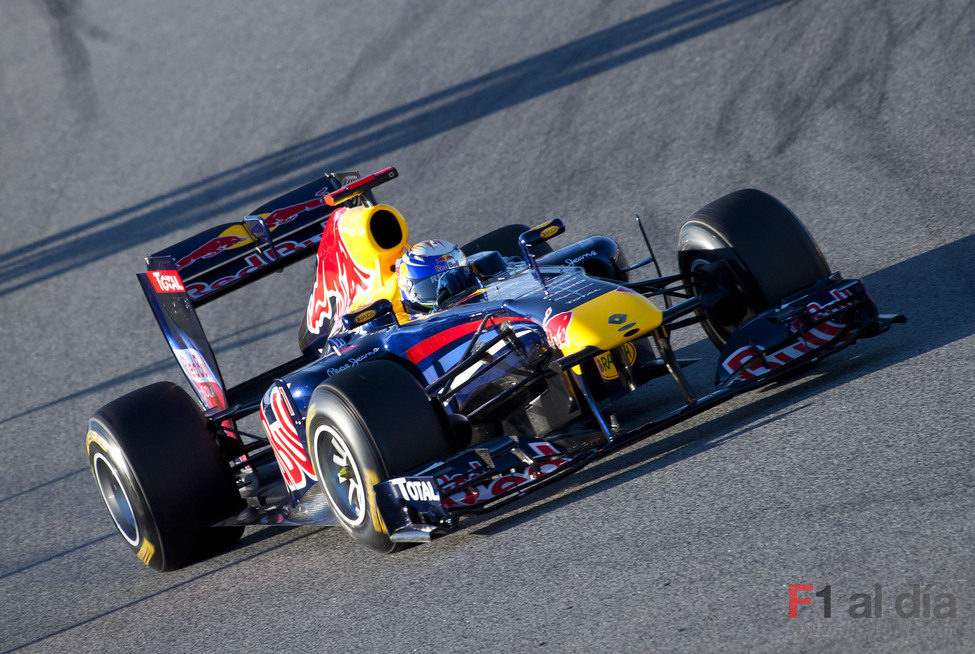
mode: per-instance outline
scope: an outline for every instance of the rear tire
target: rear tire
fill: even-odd
[[[715,345],[721,348],[736,329],[756,315],[780,303],[783,299],[800,291],[830,274],[829,266],[812,237],[795,215],[773,196],[754,189],[746,189],[729,194],[707,205],[692,216],[680,229],[678,259],[680,270],[685,279],[695,285],[695,295],[704,298],[717,285],[728,294],[699,313],[704,317],[703,327]]]
[[[89,421],[86,445],[89,464],[97,486],[117,528],[130,547],[145,564],[162,571],[174,570],[225,550],[237,542],[243,531],[242,527],[210,527],[214,523],[232,516],[244,507],[233,476],[197,404],[180,387],[168,382],[160,382],[125,395],[100,408]]]
[[[333,376],[316,388],[310,400],[307,425],[307,448],[328,503],[343,528],[361,543],[379,552],[392,553],[403,546],[392,542],[377,507],[374,486],[452,453],[449,427],[442,407],[435,406],[413,375],[395,362],[380,360],[361,364]]]

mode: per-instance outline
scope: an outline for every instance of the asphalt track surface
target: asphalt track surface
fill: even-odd
[[[972,651],[975,647],[973,440],[975,368],[975,3],[962,1],[687,0],[643,2],[315,3],[5,1],[0,4],[0,355],[5,372],[0,400],[0,651],[804,651]],[[160,575],[138,563],[115,532],[85,465],[82,436],[89,413],[122,392],[180,375],[133,278],[144,254],[248,210],[328,169],[374,169],[396,165],[402,177],[379,192],[410,221],[412,236],[464,240],[507,222],[564,218],[572,238],[602,232],[619,240],[635,260],[643,249],[630,215],[640,212],[667,272],[674,272],[676,231],[687,215],[725,192],[752,185],[777,195],[804,220],[835,270],[864,278],[882,311],[906,313],[911,321],[880,338],[862,342],[801,377],[738,398],[592,467],[543,493],[435,543],[385,558],[357,546],[339,528],[249,529],[237,549],[182,571]],[[296,354],[295,333],[312,281],[311,263],[202,310],[226,375],[232,382]],[[894,598],[918,583],[957,598],[954,618],[898,618]],[[703,357],[690,371],[697,390],[707,390],[717,355],[697,330],[681,339],[682,355]],[[788,619],[788,583],[832,588],[832,618],[823,618],[821,601]],[[850,595],[873,590],[882,585],[884,616],[858,619],[849,616]],[[648,411],[675,394],[662,385],[644,397]]]

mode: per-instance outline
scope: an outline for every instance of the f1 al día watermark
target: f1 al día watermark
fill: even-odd
[[[918,583],[890,588],[876,582],[873,588],[849,594],[834,593],[830,583],[817,588],[812,584],[788,584],[788,614],[790,618],[797,618],[807,614],[817,614],[824,618],[832,618],[838,611],[843,617],[856,618],[880,618],[891,615],[906,619],[944,619],[957,617],[958,604],[956,596],[936,583]]]

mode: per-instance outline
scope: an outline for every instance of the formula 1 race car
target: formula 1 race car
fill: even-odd
[[[237,542],[245,525],[340,525],[362,544],[386,553],[457,530],[462,515],[490,511],[616,450],[665,429],[720,402],[806,366],[904,320],[900,315],[880,315],[860,281],[833,274],[807,230],[781,202],[758,190],[741,190],[709,203],[682,225],[678,243],[679,274],[663,276],[644,232],[648,256],[630,266],[614,240],[595,235],[554,250],[548,242],[566,229],[557,218],[533,228],[510,224],[462,246],[473,286],[421,314],[404,304],[396,278],[396,264],[408,242],[408,225],[395,208],[375,202],[373,188],[398,176],[391,167],[360,179],[357,173],[328,174],[261,207],[239,222],[217,226],[150,256],[138,280],[196,399],[173,383],[157,383],[127,394],[96,411],[89,423],[85,444],[93,476],[118,530],[144,563],[160,570],[173,570],[224,550]],[[317,252],[317,275],[299,338],[300,356],[227,389],[195,309]],[[695,394],[670,343],[673,331],[699,323],[719,351],[713,391]],[[628,425],[606,407],[654,379],[670,377],[682,399],[679,406]],[[256,414],[264,434],[244,433],[237,422]],[[630,273],[653,263],[657,277],[632,282]]]

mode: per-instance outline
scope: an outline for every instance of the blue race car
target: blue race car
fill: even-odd
[[[407,223],[395,208],[375,202],[373,188],[398,176],[389,167],[363,178],[356,173],[328,174],[261,207],[239,222],[216,226],[148,257],[138,278],[157,321],[196,397],[172,383],[157,383],[130,393],[97,410],[89,423],[85,446],[96,483],[119,532],[144,563],[160,570],[174,570],[233,546],[246,525],[340,525],[359,542],[385,553],[459,529],[462,515],[489,511],[738,394],[795,371],[904,320],[900,315],[880,315],[860,281],[833,274],[807,230],[781,202],[758,190],[743,190],[721,197],[694,214],[679,231],[678,275],[663,276],[647,240],[648,256],[631,266],[613,239],[593,235],[553,251],[549,241],[566,230],[557,218],[536,227],[510,224],[459,247],[442,240],[409,244]],[[231,388],[225,385],[195,308],[314,254],[318,271],[299,336],[299,356]],[[673,330],[700,324],[719,351],[714,388],[702,394],[693,391],[670,344]],[[680,406],[626,425],[607,406],[654,379],[670,377],[683,399]],[[257,414],[263,434],[245,433],[237,422]],[[631,273],[653,264],[657,276],[632,281]]]

